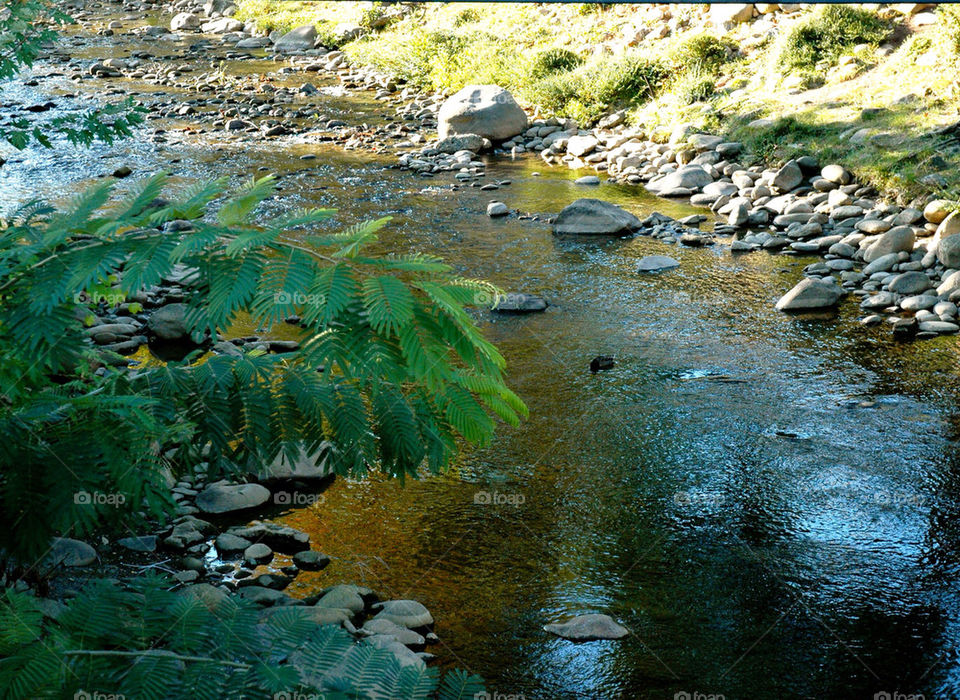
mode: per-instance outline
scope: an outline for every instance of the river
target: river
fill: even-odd
[[[322,504],[282,514],[281,521],[310,532],[314,545],[334,559],[324,572],[302,574],[291,589],[296,594],[339,582],[365,583],[388,597],[418,599],[436,616],[440,663],[482,674],[491,693],[537,698],[779,698],[871,698],[879,692],[960,698],[958,589],[960,484],[957,340],[951,337],[906,344],[893,342],[888,329],[862,328],[851,301],[835,317],[798,319],[774,311],[774,301],[797,281],[807,259],[758,253],[733,257],[726,246],[682,250],[650,239],[559,240],[541,220],[488,219],[483,210],[493,196],[522,211],[551,216],[580,195],[618,202],[641,217],[654,210],[675,216],[703,211],[649,196],[637,187],[573,185],[576,173],[546,167],[534,156],[487,159],[487,181],[511,180],[496,193],[450,188],[451,175],[428,179],[388,167],[394,158],[294,138],[246,141],[176,131],[177,121],[152,119],[133,139],[90,149],[29,150],[0,168],[0,199],[4,206],[32,195],[61,199],[122,164],[141,175],[166,167],[180,184],[224,174],[236,181],[265,170],[280,174],[281,189],[262,214],[306,205],[338,208],[337,226],[388,214],[395,219],[381,236],[384,250],[435,252],[467,275],[543,296],[552,304],[545,313],[515,318],[480,313],[481,326],[507,357],[511,385],[529,405],[531,417],[517,429],[502,428],[491,448],[466,451],[449,474],[407,483],[339,480],[323,494]],[[609,613],[633,632],[624,640],[573,644],[542,631],[542,625],[584,612]],[[325,114],[354,123],[383,119],[370,96],[329,90],[315,99]],[[5,102],[54,99],[64,108],[77,88],[55,75],[36,86],[4,85]],[[123,56],[133,49],[182,51],[183,45],[136,44],[119,36],[86,38],[73,55]],[[636,273],[638,259],[651,253],[680,259],[680,268],[651,276]],[[589,360],[597,354],[614,355],[615,368],[591,375]],[[89,80],[83,85],[136,91],[140,82]],[[230,70],[275,70],[279,64],[250,60]],[[151,139],[158,124],[166,130],[166,144]]]

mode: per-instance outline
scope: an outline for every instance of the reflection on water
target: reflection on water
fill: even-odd
[[[508,360],[513,386],[530,406],[531,417],[520,429],[503,429],[491,449],[467,451],[449,475],[406,484],[338,481],[320,505],[287,513],[283,522],[305,529],[334,562],[324,572],[301,574],[295,593],[338,582],[364,582],[389,597],[416,597],[436,616],[441,662],[483,674],[493,691],[533,698],[671,698],[677,692],[722,693],[728,698],[860,698],[885,690],[952,698],[960,693],[956,589],[960,472],[956,446],[956,339],[897,345],[884,329],[861,329],[851,303],[834,318],[810,320],[775,313],[772,303],[797,280],[806,260],[758,253],[733,258],[725,248],[678,249],[650,240],[557,240],[543,222],[488,218],[482,214],[491,195],[527,213],[550,215],[579,195],[615,200],[641,215],[655,209],[678,217],[694,210],[623,187],[578,188],[573,173],[544,169],[536,159],[491,162],[488,179],[514,182],[493,194],[388,169],[389,161],[304,140],[250,142],[169,132],[167,143],[131,142],[84,151],[31,152],[4,167],[0,193],[8,201],[41,192],[63,197],[64,185],[127,163],[140,173],[168,167],[182,183],[219,174],[250,176],[263,167],[279,174],[282,190],[263,213],[310,204],[340,209],[335,226],[389,213],[395,221],[382,237],[384,249],[436,252],[465,273],[548,298],[547,312],[525,317],[478,316]],[[608,612],[635,632],[623,641],[575,645],[543,633],[542,624],[583,612]],[[325,113],[366,120],[369,101],[323,94]],[[667,253],[681,260],[681,267],[658,275],[638,276],[635,265],[643,255]],[[615,368],[592,376],[587,365],[598,353],[616,357]]]

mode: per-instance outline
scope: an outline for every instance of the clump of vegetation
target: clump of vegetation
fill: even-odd
[[[529,77],[535,79],[544,77],[551,74],[573,70],[584,63],[584,59],[578,54],[568,49],[557,47],[542,51],[534,57],[527,72]]]
[[[476,9],[468,7],[459,11],[454,21],[454,26],[459,27],[468,24],[476,22],[480,19],[480,16]]]
[[[528,87],[524,96],[546,109],[585,122],[593,121],[610,109],[634,106],[648,100],[658,92],[668,76],[668,70],[662,63],[638,54],[628,54],[618,59],[607,58],[586,63],[573,70],[554,74]]]
[[[736,51],[736,46],[731,40],[718,37],[708,33],[701,33],[688,38],[681,42],[670,54],[670,62],[679,70],[685,72],[694,72],[704,74],[715,74],[729,61]]]
[[[813,14],[790,29],[780,44],[776,60],[780,67],[787,69],[813,69],[822,64],[833,65],[842,54],[859,44],[877,45],[888,35],[887,24],[871,11],[848,5],[825,5],[817,9]]]
[[[346,52],[351,61],[374,67],[423,88],[433,89],[450,86],[437,84],[435,72],[442,67],[450,64],[466,47],[466,38],[451,31],[429,31],[410,34],[389,32],[376,36],[369,36],[350,43],[346,48]]]
[[[708,101],[716,95],[716,87],[715,80],[711,77],[701,75],[692,75],[681,80],[674,87],[674,91],[677,95],[679,100],[682,104],[690,104]]]

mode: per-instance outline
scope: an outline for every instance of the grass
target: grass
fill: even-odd
[[[860,44],[877,45],[889,34],[890,28],[875,12],[848,5],[829,4],[821,6],[812,14],[785,33],[777,54],[777,62],[784,70],[805,69],[809,70],[829,68],[836,64],[841,55]]]
[[[352,62],[381,69],[428,91],[454,91],[471,82],[500,84],[541,116],[562,115],[587,126],[613,109],[628,108],[628,121],[653,133],[667,133],[682,123],[744,142],[747,148],[773,162],[804,152],[852,167],[861,179],[908,199],[934,189],[960,189],[960,144],[931,132],[960,118],[960,7],[941,4],[936,26],[912,34],[892,7],[876,11],[847,5],[827,5],[779,17],[777,35],[754,31],[749,23],[722,34],[704,30],[700,20],[704,9],[693,5],[677,6],[670,36],[656,39],[663,24],[659,9],[647,5],[438,3],[418,6],[411,15],[342,47]],[[384,8],[358,3],[239,0],[241,18],[255,18],[268,29],[286,29],[313,21],[325,32],[341,21],[372,25],[371,17]],[[644,24],[654,32],[627,47],[623,41]],[[758,116],[774,119],[774,127],[763,129],[747,127]],[[870,138],[850,140],[858,130],[868,128]],[[893,53],[877,48],[883,41],[893,45]]]

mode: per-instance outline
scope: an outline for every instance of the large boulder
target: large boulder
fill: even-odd
[[[264,504],[270,499],[270,491],[259,484],[212,484],[205,489],[196,496],[196,505],[203,512],[217,514],[244,510]]]
[[[561,210],[554,224],[553,231],[555,235],[628,235],[641,228],[642,224],[637,217],[618,206],[605,201],[589,198],[580,198]]]
[[[830,308],[836,305],[846,292],[841,287],[834,283],[813,278],[806,278],[800,282],[777,302],[776,309],[780,311],[807,311]]]
[[[187,29],[199,29],[201,22],[201,18],[196,14],[188,12],[181,12],[174,16],[170,23],[170,29],[174,32],[181,31]]]
[[[565,622],[544,625],[543,629],[566,639],[574,641],[587,641],[605,639],[619,639],[629,635],[629,630],[615,621],[610,616],[603,614],[587,614],[574,617]]]
[[[915,234],[912,228],[908,226],[897,226],[882,234],[864,253],[865,262],[870,263],[886,255],[901,252],[912,252],[915,242]]]
[[[526,130],[528,125],[527,115],[507,90],[495,85],[471,85],[465,87],[445,101],[438,112],[438,130],[441,140],[453,134],[477,134],[485,138],[497,141],[506,140]]]
[[[435,621],[427,608],[417,601],[411,600],[389,600],[374,605],[374,609],[381,610],[374,619],[387,620],[403,627],[412,629],[432,625]]]
[[[773,177],[772,184],[781,192],[787,192],[796,188],[803,182],[803,173],[796,161],[790,160],[779,169]]]
[[[317,37],[316,27],[311,24],[298,27],[288,32],[275,41],[274,48],[278,51],[293,51],[308,50],[313,48]]]

